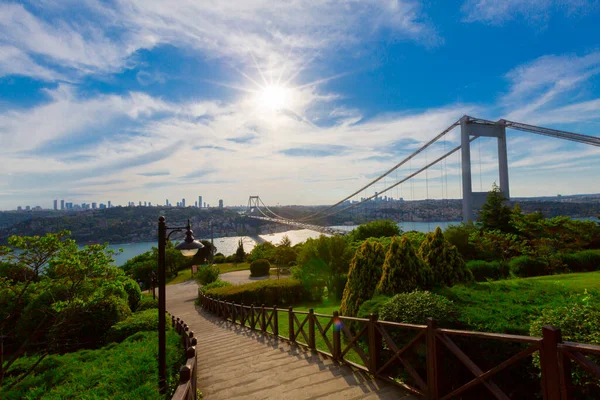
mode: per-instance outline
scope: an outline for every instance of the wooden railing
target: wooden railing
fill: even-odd
[[[181,320],[170,314],[171,317],[172,325],[181,336],[183,345],[185,350],[186,363],[181,366],[179,373],[179,383],[172,397],[172,400],[197,400],[197,358],[196,347],[197,341],[194,336],[194,332],[190,330],[188,326]]]
[[[562,341],[560,330],[550,326],[543,327],[543,338],[535,337],[437,328],[434,320],[428,318],[427,325],[419,325],[381,321],[371,314],[370,319],[341,316],[336,312],[331,315],[319,314],[312,311],[296,311],[291,307],[287,309],[230,303],[213,299],[200,294],[200,303],[204,309],[235,323],[313,350],[341,364],[346,364],[402,387],[414,394],[433,400],[452,399],[481,384],[493,398],[504,400],[512,398],[494,382],[494,377],[520,361],[538,354],[541,368],[540,391],[544,400],[571,400],[571,360],[600,381],[600,366],[585,355],[600,356],[600,346],[587,345]],[[507,353],[505,361],[482,369],[467,353],[473,351],[463,344],[462,350],[459,344],[465,338],[487,341],[500,341],[518,345],[521,350],[511,355]],[[457,385],[441,384],[447,373],[443,371],[442,353],[453,357],[455,367],[462,366],[474,376],[465,383]],[[287,324],[282,324],[289,332],[288,337],[280,334],[279,313],[287,313]],[[422,364],[415,361],[414,353],[424,355]],[[316,344],[317,337],[322,343],[319,349]],[[399,373],[403,374],[402,379],[398,379]],[[398,337],[403,339],[401,346]]]

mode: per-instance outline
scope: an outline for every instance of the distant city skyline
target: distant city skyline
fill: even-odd
[[[570,2],[509,0],[502,3],[486,0],[430,3],[422,0],[276,2],[252,1],[168,3],[160,0],[105,2],[41,2],[26,0],[0,3],[0,122],[0,210],[34,203],[53,208],[54,198],[80,204],[105,198],[122,205],[142,200],[165,204],[163,199],[190,204],[245,204],[249,195],[260,195],[268,204],[333,204],[382,173],[465,114],[492,120],[499,118],[600,136],[600,2],[588,0]],[[516,197],[600,192],[600,148],[508,130],[508,154],[511,195]],[[391,196],[412,199],[461,197],[459,154],[394,190]],[[488,137],[473,143],[473,186],[475,191],[487,191],[498,178],[496,149]],[[459,134],[454,132],[372,189],[352,198],[368,197],[388,184],[411,173],[458,142]]]

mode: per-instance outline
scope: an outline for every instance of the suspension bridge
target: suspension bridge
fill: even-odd
[[[488,191],[475,191],[473,187],[471,148],[473,141],[482,138],[495,138],[497,143],[497,156],[499,183],[500,190],[506,198],[510,199],[509,174],[506,130],[510,129],[593,146],[600,147],[600,137],[581,134],[505,120],[492,121],[465,115],[388,170],[358,189],[335,203],[309,215],[293,218],[280,215],[267,206],[259,196],[253,195],[249,197],[246,214],[248,217],[295,227],[313,230],[328,234],[345,234],[344,230],[324,226],[327,218],[364,205],[373,200],[378,200],[381,195],[410,182],[420,175],[425,174],[438,164],[447,166],[447,159],[454,154],[460,154],[460,187],[462,195],[462,220],[466,222],[474,220],[474,210],[484,204]],[[448,149],[446,138],[456,128],[460,128],[459,145]],[[434,144],[443,142],[443,151],[431,161],[427,158],[427,152]],[[425,164],[420,168],[413,170],[411,164],[416,157],[425,154]],[[398,170],[409,165],[408,173],[398,179]],[[440,173],[442,184],[442,197],[444,193],[444,179],[446,179],[446,196],[448,193],[447,178]],[[375,184],[384,184],[383,188],[374,192]],[[355,201],[350,200],[365,192],[365,196]],[[481,178],[481,148],[479,148],[480,166],[480,180]],[[429,194],[428,185],[425,192]]]

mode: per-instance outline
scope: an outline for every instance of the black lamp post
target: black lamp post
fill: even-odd
[[[160,216],[158,224],[158,278],[159,300],[158,308],[159,314],[158,328],[159,332],[158,338],[159,350],[158,373],[160,394],[166,394],[167,385],[166,380],[166,320],[165,316],[166,310],[166,243],[172,233],[185,231],[186,235],[185,240],[174,248],[181,251],[184,256],[191,257],[195,255],[199,249],[204,247],[200,242],[194,239],[189,219],[186,227],[167,227],[165,221],[165,216]]]

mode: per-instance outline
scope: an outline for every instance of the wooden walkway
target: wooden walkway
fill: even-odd
[[[197,288],[193,281],[167,287],[167,310],[172,314],[184,320],[194,332],[197,339],[198,365],[198,387],[202,392],[206,400],[235,399],[363,399],[394,399],[417,400],[414,396],[382,381],[372,379],[365,374],[345,366],[338,366],[330,360],[308,350],[262,334],[221,319],[195,306],[194,301],[197,296]]]

